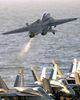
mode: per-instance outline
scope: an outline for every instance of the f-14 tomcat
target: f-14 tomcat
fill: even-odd
[[[53,32],[51,33],[55,34],[56,30],[53,30],[52,27],[53,25],[55,27],[60,24],[66,23],[72,21],[77,20],[77,18],[72,18],[64,19],[60,19],[56,20],[51,17],[50,14],[51,13],[46,13],[48,12],[44,13],[43,14],[41,18],[41,19],[36,20],[36,21],[31,24],[26,23],[27,26],[14,30],[8,32],[2,33],[4,35],[16,33],[24,32],[29,31],[29,34],[25,35],[27,36],[27,35],[31,38],[32,38],[39,34],[40,32],[41,34],[42,35],[46,35],[48,31],[49,32]]]

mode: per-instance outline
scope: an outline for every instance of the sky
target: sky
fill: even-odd
[[[18,5],[21,4],[25,5],[24,4],[32,5],[36,4],[36,6],[39,5],[43,5],[44,3],[44,6],[52,4],[51,5],[53,4],[53,8],[55,3],[56,3],[64,5],[64,4],[68,5],[72,4],[70,5],[79,5],[80,7],[80,0],[0,0],[0,5],[3,4],[1,5],[7,4],[5,5],[10,4],[14,5],[15,3],[15,5],[18,4]]]
[[[44,3],[49,2],[47,3],[52,2],[80,2],[80,0],[43,0],[45,1],[41,0],[0,0],[0,2],[5,2],[3,3],[8,2],[6,3],[10,2],[13,3],[14,2],[18,2],[16,3],[22,2],[33,3],[34,2],[38,3],[43,2]]]

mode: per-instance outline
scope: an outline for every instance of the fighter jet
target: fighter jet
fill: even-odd
[[[55,79],[65,77],[68,83],[71,84],[75,84],[75,72],[79,70],[79,62],[78,64],[78,68],[77,65],[77,59],[74,59],[72,63],[70,68],[69,73],[64,73],[63,76],[59,69],[57,65],[55,70],[54,68],[54,70],[58,71],[57,72],[57,76],[56,74]],[[52,58],[53,68],[54,66],[56,64],[54,60]],[[52,73],[51,75],[51,79],[55,78],[54,77],[54,74]],[[53,73],[53,69],[52,70]]]
[[[14,86],[15,87],[9,88],[8,88],[4,81],[3,81],[1,77],[0,78],[0,100],[2,99],[3,100],[3,99],[6,100],[7,99],[12,100],[10,99],[15,100],[13,99],[18,100],[26,100],[24,99],[28,100],[26,99],[31,100],[36,100],[34,99],[39,100],[55,100],[50,96],[40,87],[28,87],[24,86],[23,75],[24,77],[23,72],[22,70],[19,70],[19,72],[16,78],[16,80]]]
[[[75,77],[75,84],[69,84],[75,92],[78,97],[80,97],[80,71],[77,71],[74,73]]]
[[[66,74],[63,74],[63,75],[61,73],[58,67],[56,66],[56,69],[54,69],[57,72],[57,74],[60,74],[55,76],[55,79],[63,78],[62,79],[65,78],[67,80],[68,84],[75,91],[76,95],[80,95],[79,91],[80,91],[80,70],[79,70],[80,61],[78,62],[78,67],[76,68],[76,62],[77,62],[77,59],[74,59],[73,62],[69,72],[71,72],[69,76],[66,75]],[[55,64],[54,60],[52,59],[53,64]],[[73,76],[71,77],[71,75]],[[58,78],[57,76],[59,76]],[[76,70],[77,69],[77,70]],[[73,72],[73,73],[72,72]],[[69,74],[69,73],[68,74]],[[61,76],[62,75],[62,76]],[[52,77],[53,78],[53,77]],[[68,78],[67,78],[68,77]]]
[[[4,35],[16,33],[24,32],[29,31],[29,33],[25,36],[30,36],[28,37],[32,38],[39,34],[40,33],[42,34],[40,35],[45,35],[49,32],[53,32],[51,33],[55,34],[56,30],[53,30],[52,27],[53,25],[55,27],[60,24],[66,23],[72,21],[77,20],[77,18],[72,18],[64,19],[60,19],[56,20],[51,17],[50,14],[51,13],[46,12],[45,14],[44,12],[41,18],[42,19],[39,19],[34,22],[30,24],[26,23],[26,26],[18,29],[3,33],[2,34]]]
[[[44,77],[47,77],[45,76],[46,75],[46,70],[47,68],[46,67],[43,67],[42,72],[41,72],[41,77],[40,77],[40,80],[42,80],[42,82],[43,84],[38,84],[38,83],[35,83],[35,84],[26,84],[25,87],[32,88],[37,92],[41,94],[41,93],[46,96],[47,98],[50,98],[47,96],[48,95],[51,96],[53,99],[55,96],[54,92],[56,90],[56,88],[60,88],[61,89],[61,87],[58,86],[58,87],[55,85],[55,86],[52,85],[52,88],[50,84],[50,81],[49,81],[50,80]],[[14,87],[20,87],[20,86],[24,86],[24,75],[22,70],[19,70],[17,77],[16,77],[15,84],[14,84]],[[45,93],[44,92],[46,92],[47,93],[47,95],[45,95]],[[44,90],[46,90],[44,91]],[[34,73],[34,72],[33,73]],[[35,72],[36,73],[36,72]],[[34,75],[34,74],[33,74]],[[34,76],[35,77],[35,76]],[[37,78],[38,79],[38,78]]]
[[[69,95],[69,96],[72,96],[75,95],[75,93],[74,90],[68,85],[67,81],[64,78],[63,79],[62,78],[61,79],[60,78],[59,79],[50,79],[50,84],[53,89],[56,86],[57,91],[58,90],[59,93],[61,91],[66,94],[65,95]],[[37,84],[42,84],[42,82],[39,77],[34,68],[31,64],[31,70],[32,70],[32,72],[34,79],[37,79],[35,81],[37,80],[37,82],[36,82]],[[54,76],[57,75],[57,70],[55,70],[54,74],[55,73]],[[55,65],[56,66],[56,65]],[[56,68],[56,67],[55,67]],[[34,73],[34,74],[33,73]]]

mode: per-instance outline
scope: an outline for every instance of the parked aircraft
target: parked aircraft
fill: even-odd
[[[50,87],[54,87],[57,86],[57,90],[60,92],[61,91],[64,92],[65,94],[68,94],[68,95],[75,95],[75,93],[73,89],[68,85],[67,81],[64,78],[63,79],[61,78],[61,79],[57,79],[56,81],[55,79],[50,79],[50,83],[51,85],[55,85]],[[42,81],[40,79],[33,66],[31,65],[32,73],[34,73],[33,76],[35,80],[35,76],[38,82],[37,82],[37,84],[42,84]],[[57,70],[55,70],[55,72],[54,72],[55,74],[54,75],[57,75]],[[56,66],[56,65],[55,65]],[[56,68],[56,67],[55,67]],[[36,81],[36,80],[35,81]],[[58,87],[59,87],[59,88]]]
[[[59,73],[61,73],[58,67],[56,66],[56,69],[54,68],[54,71],[56,71],[58,75],[59,74],[59,77],[56,77],[55,79],[59,79],[60,76],[61,78],[65,78],[67,80],[68,84],[75,92],[78,97],[80,95],[79,91],[80,92],[80,70],[79,70],[79,67],[80,67],[79,65],[80,65],[80,61],[78,62],[78,65],[76,69],[76,59],[74,59],[74,61],[73,61],[73,66],[71,66],[71,68],[72,70],[70,71],[71,72],[69,76],[67,76],[65,74],[62,76]],[[53,64],[56,64],[54,63],[54,60],[52,60]],[[72,77],[70,76],[72,74]],[[67,77],[69,77],[67,78]],[[75,69],[75,70],[74,70]],[[73,72],[73,73],[72,73]],[[68,73],[69,74],[69,73]],[[74,74],[74,75],[73,74]],[[56,75],[57,76],[57,75]],[[72,77],[73,77],[73,78]]]
[[[72,18],[64,19],[60,19],[56,20],[51,17],[50,14],[51,13],[47,13],[47,12],[43,14],[41,18],[41,19],[36,20],[36,21],[29,25],[30,24],[26,23],[27,26],[14,30],[8,32],[2,33],[4,35],[16,33],[24,32],[29,31],[29,34],[25,35],[28,36],[31,38],[32,38],[39,34],[40,32],[41,34],[42,35],[46,35],[48,31],[49,32],[53,32],[51,33],[55,34],[56,30],[53,30],[52,27],[53,25],[55,27],[60,24],[66,23],[72,21],[77,20],[77,18]]]
[[[69,84],[75,92],[78,97],[80,97],[80,72],[78,71],[76,71],[75,74],[75,84]]]
[[[73,83],[74,84],[69,84],[75,92],[78,97],[80,97],[80,71],[78,70],[74,73],[75,77],[75,84]],[[80,63],[80,62],[79,60],[78,65]],[[79,67],[80,66],[78,66],[78,67]],[[78,68],[77,67],[77,69],[78,69]]]
[[[56,67],[55,71],[56,70],[57,70],[57,74],[55,78],[55,79],[63,77],[65,77],[68,83],[71,84],[75,84],[75,72],[79,70],[79,62],[78,64],[78,68],[77,65],[77,59],[74,59],[71,65],[71,67],[69,71],[69,73],[64,73],[62,76],[62,74],[57,66]],[[56,64],[54,60],[52,59],[53,66]],[[52,75],[51,79],[53,79],[54,75],[53,73],[53,75],[51,74]]]
[[[34,88],[30,87],[26,87],[26,85],[24,88],[23,79],[23,75],[24,77],[23,72],[22,70],[19,70],[19,72],[16,78],[16,80],[14,86],[16,86],[9,89],[5,83],[0,76],[0,99],[4,100],[2,99],[6,100],[7,99],[12,100],[10,99],[15,100],[26,100],[24,99],[32,100],[36,100],[34,99],[39,100],[55,100],[50,96],[40,87],[32,87]]]

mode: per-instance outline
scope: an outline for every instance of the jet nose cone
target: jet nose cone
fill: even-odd
[[[71,92],[71,95],[75,95],[75,91],[73,89],[69,92]]]

